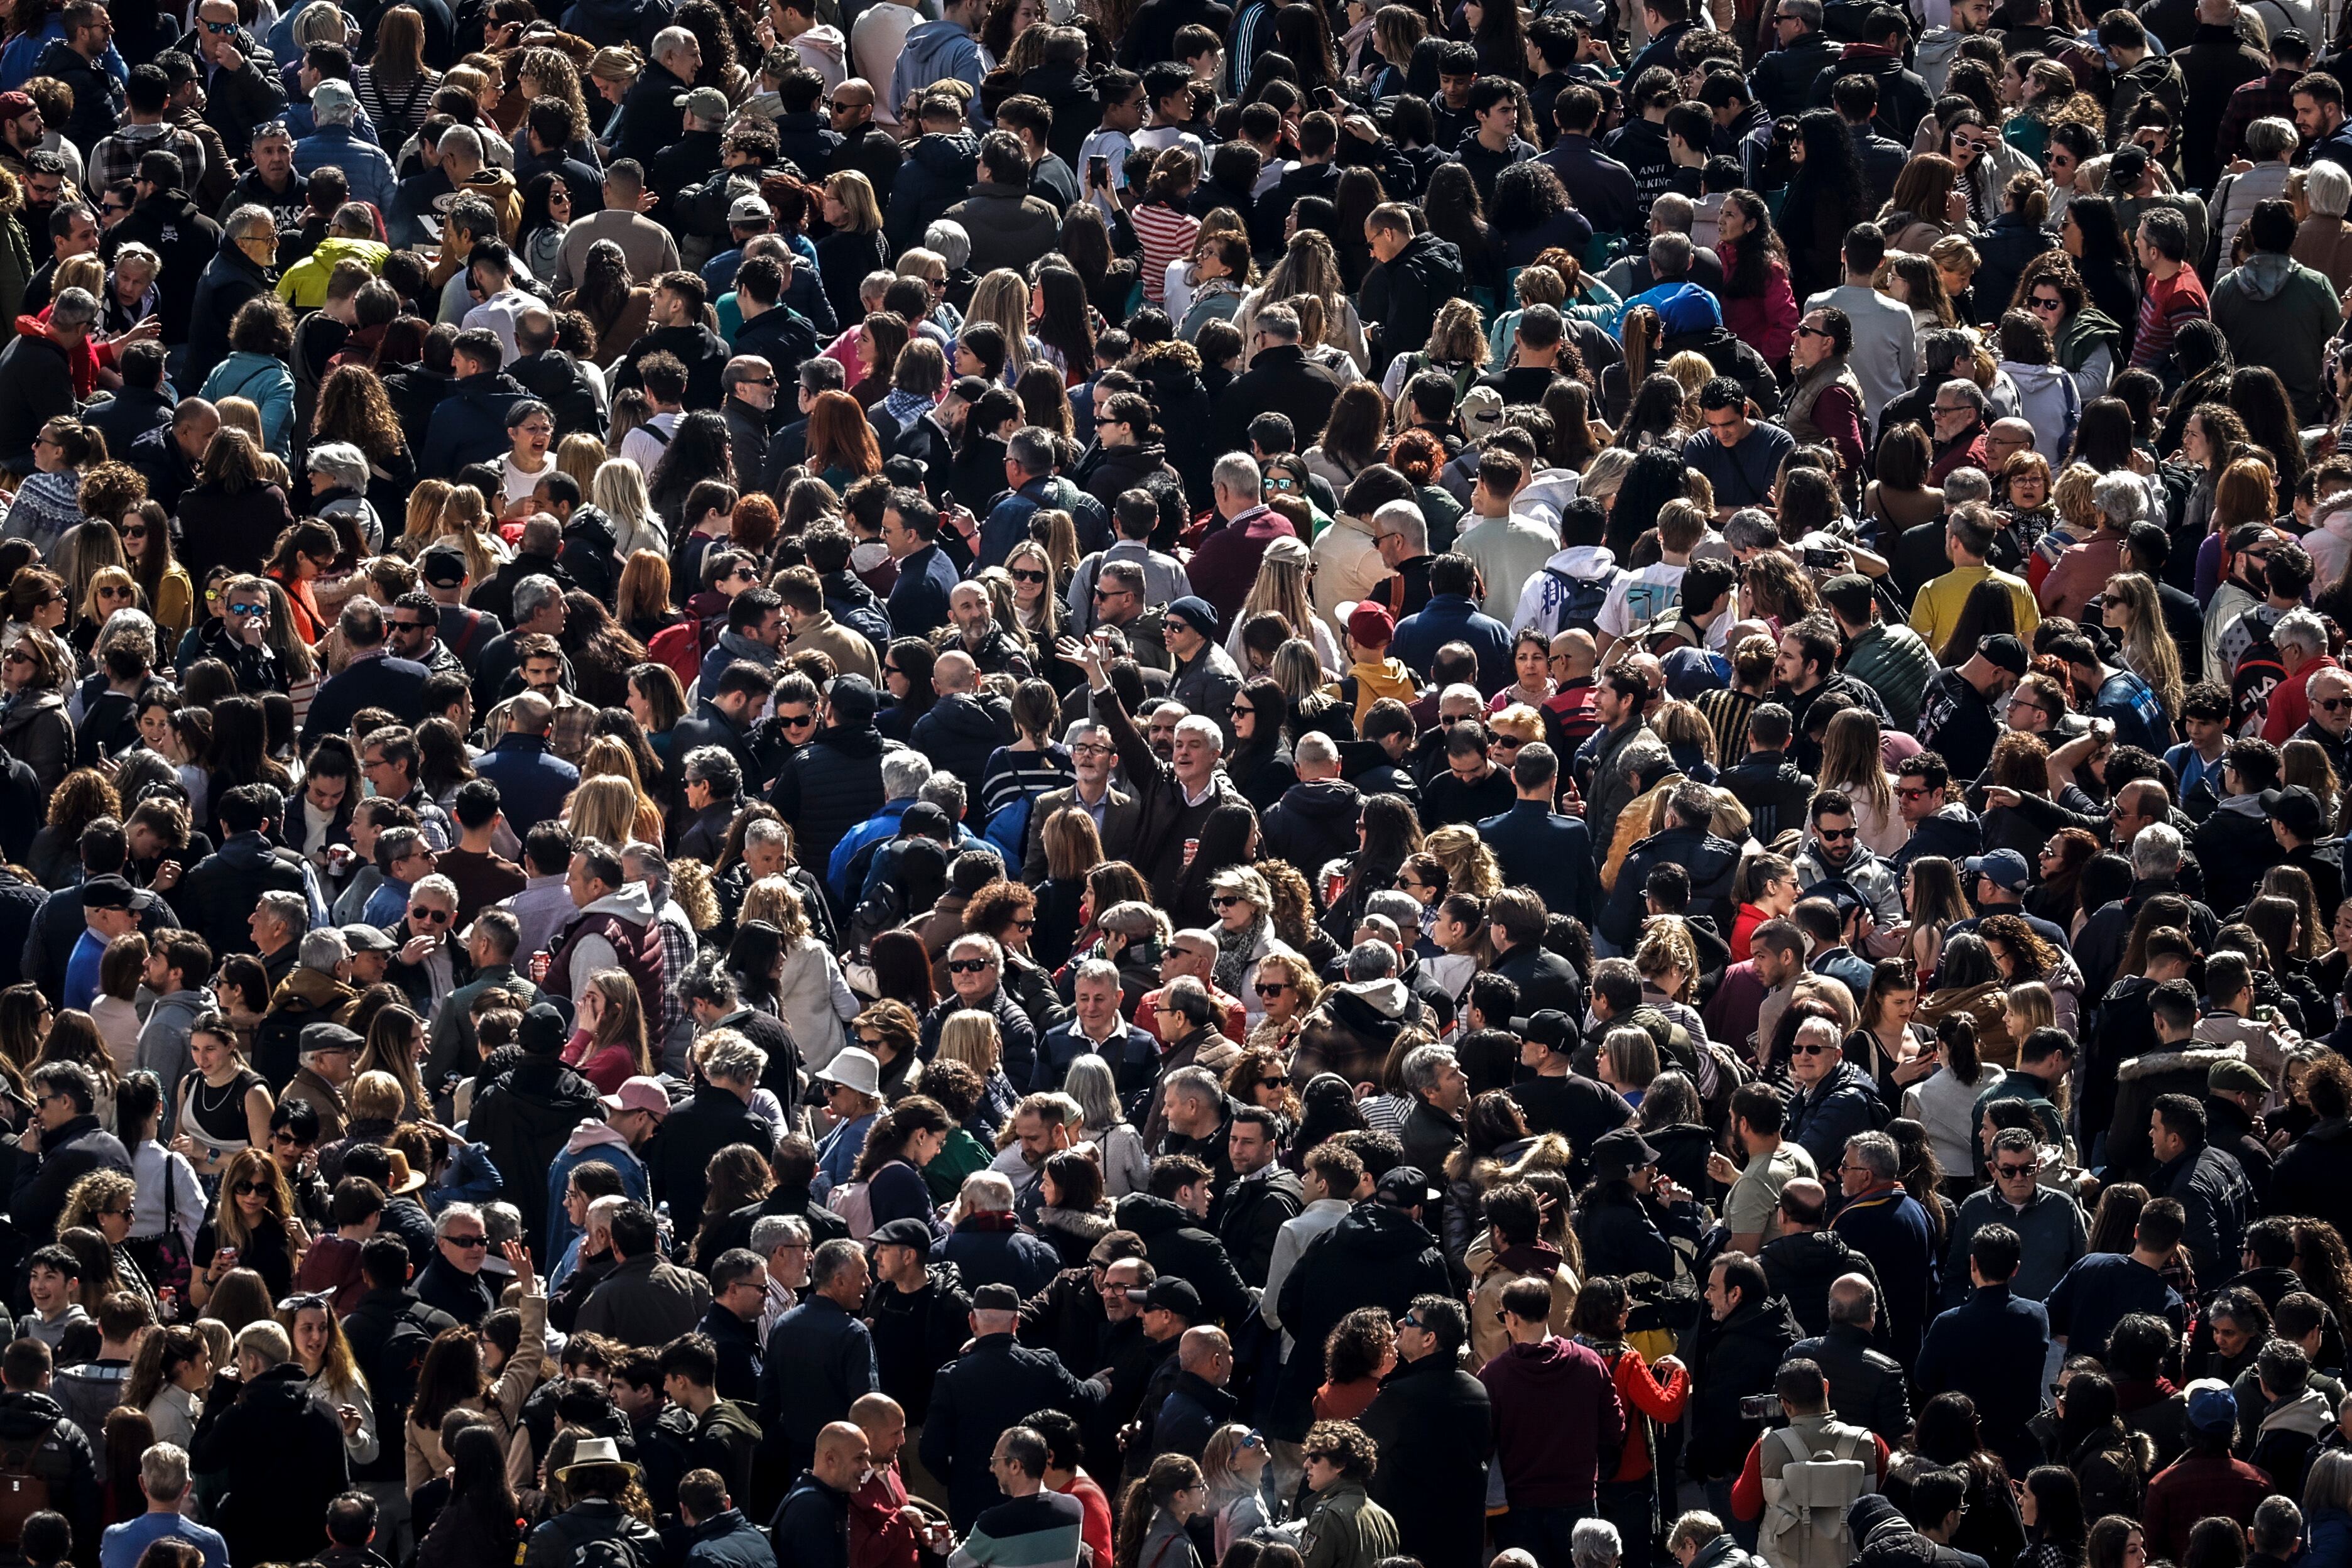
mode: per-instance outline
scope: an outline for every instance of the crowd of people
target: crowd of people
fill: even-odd
[[[2304,0],[14,0],[0,25],[0,1557],[49,1568],[2352,1568],[2352,17]]]

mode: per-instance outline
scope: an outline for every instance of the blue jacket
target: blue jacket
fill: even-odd
[[[1651,869],[1661,864],[1678,864],[1687,870],[1690,887],[1689,914],[1714,919],[1718,930],[1729,929],[1738,909],[1729,892],[1739,859],[1739,847],[1703,829],[1676,826],[1640,840],[1625,858],[1601,916],[1600,931],[1622,948],[1630,952],[1639,937],[1643,892]],[[1852,1131],[1868,1130],[1866,1122]]]
[[[1528,887],[1542,896],[1547,911],[1568,913],[1591,925],[1599,888],[1588,829],[1581,820],[1552,813],[1543,803],[1521,800],[1507,811],[1478,823],[1478,833],[1494,853],[1507,882]]]
[[[1897,1184],[1848,1203],[1837,1215],[1832,1227],[1848,1245],[1868,1256],[1882,1282],[1890,1353],[1905,1364],[1914,1364],[1938,1288],[1939,1264],[1924,1208]]]
[[[1003,1499],[988,1467],[988,1457],[998,1435],[1033,1411],[1048,1407],[1066,1409],[1085,1422],[1103,1405],[1105,1384],[1078,1379],[1052,1352],[1018,1345],[1010,1333],[985,1335],[938,1372],[920,1444],[919,1455],[926,1468],[948,1489],[950,1517],[959,1531],[968,1531],[982,1512]]]
[[[1833,1170],[1842,1163],[1846,1140],[1858,1133],[1874,1130],[1874,1122],[1871,1101],[1876,1095],[1870,1078],[1850,1063],[1840,1062],[1828,1078],[1790,1100],[1784,1135],[1804,1147],[1819,1170]]]
[[[290,457],[289,437],[294,420],[296,391],[292,376],[283,362],[271,355],[239,351],[232,353],[207,374],[199,395],[215,402],[226,396],[243,396],[258,405],[268,450],[281,458]],[[499,446],[503,450],[508,444],[501,428]]]
[[[943,20],[920,23],[908,33],[891,79],[889,102],[902,105],[910,92],[950,78],[967,81],[975,89],[970,112],[973,126],[984,129],[987,121],[979,110],[978,89],[992,62],[972,30],[960,23]]]
[[[1955,1390],[1974,1399],[1986,1447],[1998,1448],[2015,1440],[2042,1405],[2042,1371],[2048,1349],[2049,1327],[2045,1310],[2040,1302],[2018,1298],[2006,1283],[1976,1289],[1969,1300],[1937,1316],[1928,1331],[1916,1364],[1916,1382],[1923,1396]]]
[[[770,1524],[775,1546],[782,1552],[782,1560],[797,1568],[848,1568],[847,1531],[851,1495],[826,1485],[810,1472],[800,1473]]]
[[[988,513],[981,531],[976,564],[982,567],[1003,564],[1012,547],[1027,538],[1030,517],[1048,503],[1048,494],[1055,481],[1051,473],[1029,480],[1019,489],[1004,494]]]
[[[697,1526],[686,1534],[685,1563],[691,1568],[775,1568],[777,1559],[764,1534],[749,1521],[739,1509],[731,1508]]]
[[[580,773],[575,765],[551,754],[546,737],[527,735],[509,730],[475,763],[478,775],[490,779],[499,788],[501,810],[519,837],[539,822],[560,816],[566,800],[580,782]]]
[[[383,150],[344,125],[319,126],[296,142],[294,149],[294,168],[306,177],[330,163],[342,169],[349,179],[352,197],[387,212],[398,189],[398,178],[391,160]],[[307,116],[308,106],[299,106]],[[289,122],[295,110],[289,109]]]
[[[1149,1033],[1130,1024],[1121,1024],[1122,1034],[1103,1043],[1111,1049],[1100,1049],[1083,1037],[1075,1017],[1046,1031],[1027,1090],[1034,1094],[1060,1089],[1071,1067],[1081,1055],[1102,1055],[1112,1068],[1118,1093],[1123,1100],[1150,1086],[1159,1060],[1159,1045]]]
[[[923,546],[899,563],[899,575],[887,600],[887,609],[894,637],[927,637],[950,622],[950,595],[960,579],[954,566],[936,542]],[[501,420],[499,445],[502,450],[506,444]]]
[[[562,1202],[571,1171],[586,1163],[601,1163],[610,1165],[621,1177],[624,1194],[635,1203],[651,1203],[648,1172],[643,1162],[619,1143],[599,1142],[576,1151],[567,1148],[551,1163],[547,1178],[548,1237],[546,1257],[560,1258],[579,1232],[567,1215]]]
[[[818,1433],[826,1423],[844,1420],[852,1401],[878,1388],[878,1372],[868,1326],[827,1297],[812,1291],[774,1323],[767,1340],[759,1395],[759,1416],[763,1432],[782,1440],[794,1466],[804,1465],[813,1454]]]
[[[359,657],[320,688],[307,715],[300,740],[306,751],[320,734],[345,732],[353,715],[368,706],[381,707],[408,721],[423,715],[423,688],[430,673],[425,665],[387,654]]]
[[[1511,632],[1500,621],[1481,612],[1469,595],[1434,595],[1422,610],[1407,617],[1397,626],[1389,654],[1418,671],[1426,673],[1438,649],[1450,641],[1462,641],[1471,647],[1478,657],[1478,685],[1483,692],[1492,693],[1511,683],[1514,678]]]
[[[1011,1222],[1011,1215],[980,1215],[967,1217],[932,1248],[933,1260],[954,1263],[968,1291],[991,1283],[1012,1284],[1026,1300],[1050,1285],[1060,1268],[1060,1256],[1051,1244],[1014,1228],[992,1228],[999,1221]]]
[[[885,802],[877,811],[853,828],[835,844],[827,864],[825,875],[827,885],[835,899],[847,903],[852,896],[846,881],[853,860],[867,845],[898,836],[904,813],[916,803],[916,796]]]

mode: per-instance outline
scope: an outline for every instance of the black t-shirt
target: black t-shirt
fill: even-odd
[[[291,1292],[293,1260],[284,1230],[266,1226],[254,1233],[236,1257],[236,1267],[252,1269],[260,1275],[274,1302]],[[214,1219],[207,1217],[200,1226],[192,1253],[192,1264],[197,1271],[209,1268],[220,1242]],[[234,1201],[224,1194],[221,1202]]]
[[[1983,773],[2000,732],[1990,703],[1954,668],[1940,669],[1931,679],[1921,704],[1917,731],[1922,743],[1939,752],[1955,777],[1969,781]]]

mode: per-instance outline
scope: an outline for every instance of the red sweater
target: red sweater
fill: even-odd
[[[1760,1520],[1765,1505],[1760,1468],[1760,1455],[1763,1438],[1759,1438],[1750,1448],[1732,1492],[1732,1506],[1735,1518],[1744,1523]],[[1884,1438],[1873,1434],[1876,1482],[1882,1487],[1890,1460],[1890,1451]]]
[[[1502,1468],[1507,1501],[1515,1508],[1589,1506],[1596,1498],[1600,1451],[1622,1440],[1625,1431],[1624,1406],[1608,1369],[1595,1351],[1577,1341],[1554,1337],[1535,1342],[1516,1342],[1484,1364],[1476,1374],[1487,1389],[1493,1411],[1496,1462]]]

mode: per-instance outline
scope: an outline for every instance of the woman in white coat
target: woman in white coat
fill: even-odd
[[[784,949],[776,984],[777,1011],[801,1050],[805,1071],[820,1072],[846,1043],[844,1027],[861,1010],[831,949],[813,936],[797,891],[788,891],[778,922],[784,937]]]

